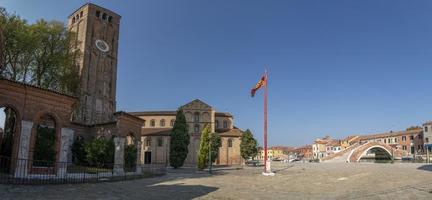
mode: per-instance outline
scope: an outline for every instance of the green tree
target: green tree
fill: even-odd
[[[83,137],[77,137],[74,142],[72,148],[72,159],[73,163],[78,164],[83,164],[87,163],[87,154],[85,148],[85,142]]]
[[[176,169],[183,166],[183,165],[188,153],[188,146],[190,142],[190,137],[188,131],[188,127],[186,121],[185,115],[181,109],[180,108],[177,112],[176,117],[176,121],[175,121],[173,129],[170,135],[171,136],[170,145],[170,158],[169,156],[170,164],[171,166]]]
[[[76,49],[77,42],[75,42],[76,34],[69,32],[62,22],[40,20],[31,25],[25,20],[14,14],[9,14],[4,8],[0,8],[0,26],[2,30],[4,38],[4,51],[3,57],[4,65],[0,69],[0,76],[8,79],[38,86],[47,89],[53,90],[64,93],[74,95],[78,94],[79,82],[78,68],[76,62],[81,53],[77,47]]]
[[[129,144],[131,145],[126,145],[124,152],[125,166],[125,168],[130,170],[131,169],[135,169],[136,165],[137,157],[137,149],[135,145],[133,144]]]
[[[85,148],[87,159],[90,165],[99,166],[97,167],[102,167],[107,164],[111,164],[114,163],[114,159],[115,147],[113,139],[109,139],[102,137],[93,140],[87,143],[86,142]]]
[[[54,90],[66,93],[76,94],[77,92],[79,81],[77,70],[75,63],[76,58],[79,56],[79,51],[73,47],[73,37],[75,35],[67,30],[63,23],[55,21],[48,22],[43,20],[39,20],[33,25],[31,27],[32,32],[35,36],[36,47],[33,51],[32,84],[40,87]]]
[[[246,160],[250,158],[254,158],[257,155],[258,151],[258,145],[256,140],[250,130],[246,130],[241,139],[240,149],[242,158],[243,158]]]
[[[219,149],[221,146],[221,139],[219,135],[215,133],[211,133],[211,127],[208,123],[203,130],[201,136],[200,146],[198,156],[198,169],[204,169],[208,166],[210,158],[209,159],[209,154],[211,154],[211,163],[215,162],[218,156]]]

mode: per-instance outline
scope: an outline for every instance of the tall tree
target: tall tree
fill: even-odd
[[[219,149],[221,146],[221,139],[219,135],[215,133],[211,133],[211,127],[208,123],[203,130],[201,136],[200,146],[199,150],[198,159],[198,168],[201,169],[205,169],[208,165],[210,161],[210,159],[209,155],[211,154],[211,163],[215,162],[218,156]]]
[[[26,21],[15,14],[9,14],[4,8],[0,8],[0,27],[2,27],[4,42],[4,52],[3,57],[4,65],[0,69],[0,76],[12,80],[30,84],[64,93],[74,95],[78,93],[79,83],[78,69],[75,63],[77,57],[80,56],[80,51],[73,46],[74,33],[69,32],[63,23],[54,21],[48,22],[40,19],[36,24],[30,25]]]
[[[171,166],[176,169],[183,166],[183,165],[188,153],[188,148],[190,141],[190,137],[188,131],[188,127],[186,121],[185,115],[181,109],[180,108],[177,112],[176,117],[176,121],[175,121],[173,129],[170,135],[171,136],[170,145],[170,158],[169,156],[170,164]]]
[[[254,158],[257,155],[258,151],[258,145],[256,140],[253,136],[253,135],[249,129],[247,129],[243,135],[241,139],[241,143],[240,148],[242,158],[246,160],[250,158]]]

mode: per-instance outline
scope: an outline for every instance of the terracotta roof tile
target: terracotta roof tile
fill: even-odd
[[[144,136],[169,136],[172,130],[172,128],[143,128],[141,132],[141,135]]]

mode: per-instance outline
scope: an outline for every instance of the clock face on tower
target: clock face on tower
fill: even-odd
[[[110,48],[108,44],[104,41],[99,39],[97,39],[95,43],[96,47],[102,52],[104,53],[108,52]]]

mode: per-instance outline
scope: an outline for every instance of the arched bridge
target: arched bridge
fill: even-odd
[[[381,143],[377,142],[366,142],[368,143],[354,145],[342,151],[326,157],[320,160],[323,162],[358,162],[361,158],[365,157],[370,150],[374,151],[376,157],[393,159],[391,158],[400,158],[406,154],[406,152],[401,150],[396,149],[386,144]]]

